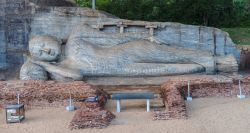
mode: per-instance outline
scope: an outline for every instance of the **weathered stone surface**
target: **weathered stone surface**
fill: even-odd
[[[26,61],[28,62],[25,62],[21,68],[20,73],[20,77],[23,77],[20,79],[25,80],[48,80],[48,76],[46,71],[44,71],[44,69],[42,67],[30,62],[31,61]]]
[[[11,68],[20,65],[12,65],[14,64],[23,63],[22,54],[27,53],[28,43],[29,38],[38,35],[50,35],[58,38],[65,42],[67,41],[74,27],[80,23],[92,24],[90,26],[106,33],[120,33],[120,29],[119,26],[122,21],[125,26],[124,33],[140,33],[140,35],[129,37],[123,40],[118,40],[111,43],[107,43],[104,38],[93,38],[89,37],[88,40],[94,41],[100,44],[105,43],[107,47],[112,46],[120,41],[122,42],[117,44],[123,44],[124,42],[128,42],[146,38],[151,41],[164,44],[171,46],[176,46],[184,48],[198,49],[216,56],[225,56],[233,54],[239,63],[240,53],[235,47],[227,33],[225,33],[218,29],[206,27],[198,26],[185,25],[177,23],[154,23],[139,21],[133,21],[117,19],[116,17],[106,13],[85,8],[67,7],[45,7],[48,6],[61,6],[59,2],[50,0],[1,0],[0,3],[0,53],[10,58],[6,58],[2,57],[0,61],[0,69]],[[147,28],[149,25],[157,27],[153,30],[154,38],[152,38],[151,31]],[[58,77],[55,73],[53,77]],[[30,2],[37,4],[38,5],[31,4]],[[6,67],[7,64],[11,67]]]
[[[196,47],[195,40],[198,41],[199,35],[194,26],[184,25],[180,26],[185,27],[183,32],[188,32],[189,30],[194,33],[182,33],[179,37],[184,39],[180,40],[180,44],[173,45],[167,42],[163,42],[159,36],[165,36],[166,32],[158,32],[155,37],[151,28],[151,32],[145,32],[141,30],[135,30],[132,32],[125,32],[121,30],[117,33],[116,31],[107,33],[105,30],[100,31],[93,26],[94,22],[86,22],[75,27],[70,34],[65,47],[62,52],[58,42],[51,43],[54,37],[42,36],[38,36],[31,40],[29,49],[31,54],[32,62],[43,67],[45,71],[49,72],[52,79],[59,80],[64,80],[68,79],[75,80],[81,80],[85,77],[120,76],[124,77],[128,76],[132,77],[137,76],[162,76],[169,75],[188,74],[205,72],[208,74],[213,74],[218,71],[223,72],[237,72],[238,63],[233,55],[219,55],[203,49]],[[138,26],[143,26],[147,27],[150,25],[154,27],[159,27],[158,30],[162,31],[166,30],[166,23],[155,23],[136,21],[127,21],[122,23],[127,25],[127,29],[131,24],[133,29],[137,29]],[[107,25],[115,27],[118,19],[110,19],[102,27],[104,30]],[[188,43],[190,37],[195,45]],[[61,53],[65,53],[61,58],[57,55]],[[54,61],[58,63],[48,63]],[[224,48],[224,45],[219,46]],[[189,45],[183,45],[187,43]]]
[[[239,68],[238,67],[237,61],[236,60],[233,55],[229,56],[219,57],[216,59],[217,68],[217,71],[220,72],[237,72]]]
[[[74,27],[80,24],[78,23],[91,22],[95,22],[100,21],[105,18],[117,18],[113,16],[104,12],[99,11],[90,9],[88,8],[66,7],[45,7],[41,8],[37,8],[35,13],[32,18],[31,29],[31,36],[42,35],[48,35],[55,36],[60,39],[67,40],[69,36],[72,31],[73,27]]]
[[[2,70],[6,69],[6,54],[5,56],[6,50],[6,46],[5,42],[6,44],[5,29],[5,22],[4,24],[5,18],[5,0],[1,1],[0,2],[0,70]]]
[[[22,53],[7,53],[6,56],[7,60],[7,64],[13,64],[11,65],[19,64],[23,64],[24,60],[23,55]]]
[[[6,61],[6,54],[2,53],[4,54],[0,54],[0,69],[5,70],[7,66]]]
[[[87,17],[91,13],[86,13],[80,18],[71,15],[67,16],[59,15],[58,12],[52,11],[45,14],[43,13],[35,15],[31,24],[32,30],[31,35],[50,35],[55,36],[64,40],[68,38],[73,29],[74,26],[80,23],[85,23],[89,24],[94,27],[102,26],[101,31],[108,33],[119,33],[119,23],[123,22],[126,26],[124,30],[125,33],[142,33],[135,37],[131,37],[123,41],[129,41],[137,39],[149,38],[149,30],[144,27],[147,25],[157,25],[157,27],[154,31],[154,37],[156,41],[173,46],[178,46],[186,48],[197,49],[212,53],[213,55],[221,56],[233,54],[236,58],[239,63],[240,56],[240,51],[236,49],[235,45],[230,38],[228,34],[219,29],[201,26],[186,25],[178,23],[171,23],[167,22],[163,23],[159,23],[155,22],[153,23],[141,21],[133,21],[118,19],[114,19],[100,15],[99,14],[99,18]],[[93,38],[89,37],[87,31],[86,36],[90,40],[100,44],[99,42],[108,42],[100,38]],[[112,46],[113,43],[109,43],[104,46]],[[56,32],[60,30],[64,32]],[[93,15],[98,17],[98,15]]]
[[[28,4],[28,0],[1,0],[0,5],[0,36],[0,53],[1,57],[0,62],[0,70],[10,69],[14,69],[18,66],[21,66],[19,65],[14,65],[17,64],[21,64],[23,63],[23,59],[22,55],[27,49],[27,43],[29,39],[29,26],[30,20],[31,8]]]
[[[72,8],[56,7],[52,6],[72,6],[72,2],[67,1],[43,0],[1,0],[0,3],[0,53],[1,57],[0,64],[0,70],[11,69],[16,69],[20,70],[20,64],[24,64],[23,60],[24,60],[22,55],[27,53],[28,47],[28,42],[30,37],[30,33],[32,30],[30,23],[34,20],[35,16],[41,14],[50,16],[50,12],[53,12],[57,14],[58,18],[64,18],[65,22],[69,19],[68,23],[71,23],[70,18],[64,16],[70,16],[79,19],[71,20],[76,22],[82,17],[87,14],[89,14],[89,17],[93,17],[94,13],[96,15],[98,11],[91,11],[91,9]],[[17,74],[8,74],[9,79],[15,78]],[[52,28],[47,26],[42,23],[36,26]],[[55,32],[61,33],[60,29]],[[55,18],[55,22],[59,22],[61,20],[57,21]],[[99,14],[105,14],[100,12],[99,12]],[[98,15],[104,17],[105,15]],[[57,23],[53,26],[56,27]],[[7,56],[9,58],[3,58]],[[72,23],[73,25],[76,23]],[[36,31],[39,32],[39,30]],[[8,71],[11,72],[13,71]]]
[[[123,39],[129,35],[122,36],[119,34],[110,34],[110,36],[106,35],[99,31],[91,29],[85,26],[81,26],[71,35],[67,43],[64,51],[61,52],[66,54],[65,55],[62,60],[54,64],[43,62],[48,55],[49,59],[45,61],[55,61],[58,56],[55,51],[61,50],[57,47],[53,47],[48,39],[41,40],[41,41],[32,40],[30,46],[31,55],[36,55],[32,62],[41,66],[48,72],[54,75],[75,80],[82,80],[83,77],[96,76],[151,76],[172,75],[202,72],[213,73],[215,69],[214,58],[208,53],[197,50],[192,50],[179,47],[175,47],[164,45],[155,44],[148,41],[133,41],[120,45],[107,48],[97,47],[98,44],[92,43],[89,41],[85,41],[84,32],[88,31],[94,33],[92,37],[102,37],[112,43],[122,42]],[[44,43],[43,47],[40,47],[40,42]],[[39,40],[41,37],[36,38]],[[113,36],[116,39],[112,39]],[[55,60],[49,60],[53,58]]]

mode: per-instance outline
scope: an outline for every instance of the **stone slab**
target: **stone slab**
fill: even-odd
[[[228,80],[228,81],[230,80],[231,82],[231,78],[227,78],[226,76],[220,75],[180,75],[178,76],[171,76],[153,77],[104,77],[88,78],[84,80],[86,83],[94,85],[113,86],[119,86],[123,85],[127,86],[131,86],[152,85],[160,85],[165,82],[169,80],[171,80],[184,77],[187,79],[189,78],[191,79],[195,77],[209,77],[221,79]]]

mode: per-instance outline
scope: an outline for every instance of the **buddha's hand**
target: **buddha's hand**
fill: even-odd
[[[47,62],[36,60],[32,60],[32,63],[36,64],[44,68],[48,73],[52,73],[58,75],[56,76],[60,75],[62,77],[71,79],[76,80],[82,80],[82,76],[79,70],[75,69],[71,69],[66,67],[62,67],[60,64],[51,62]]]

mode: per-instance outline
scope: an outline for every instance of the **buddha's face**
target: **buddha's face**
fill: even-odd
[[[58,59],[61,53],[61,41],[60,41],[53,37],[47,36],[37,36],[33,38],[32,38],[29,43],[29,50],[32,57],[39,60],[48,61],[54,61]]]

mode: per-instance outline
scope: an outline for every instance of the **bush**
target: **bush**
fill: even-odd
[[[156,21],[170,21],[179,22],[187,24],[202,25],[206,26],[221,27],[250,27],[250,0],[96,0],[97,9],[106,11],[118,17],[125,19],[135,20]],[[91,0],[75,0],[79,6],[91,6]]]

